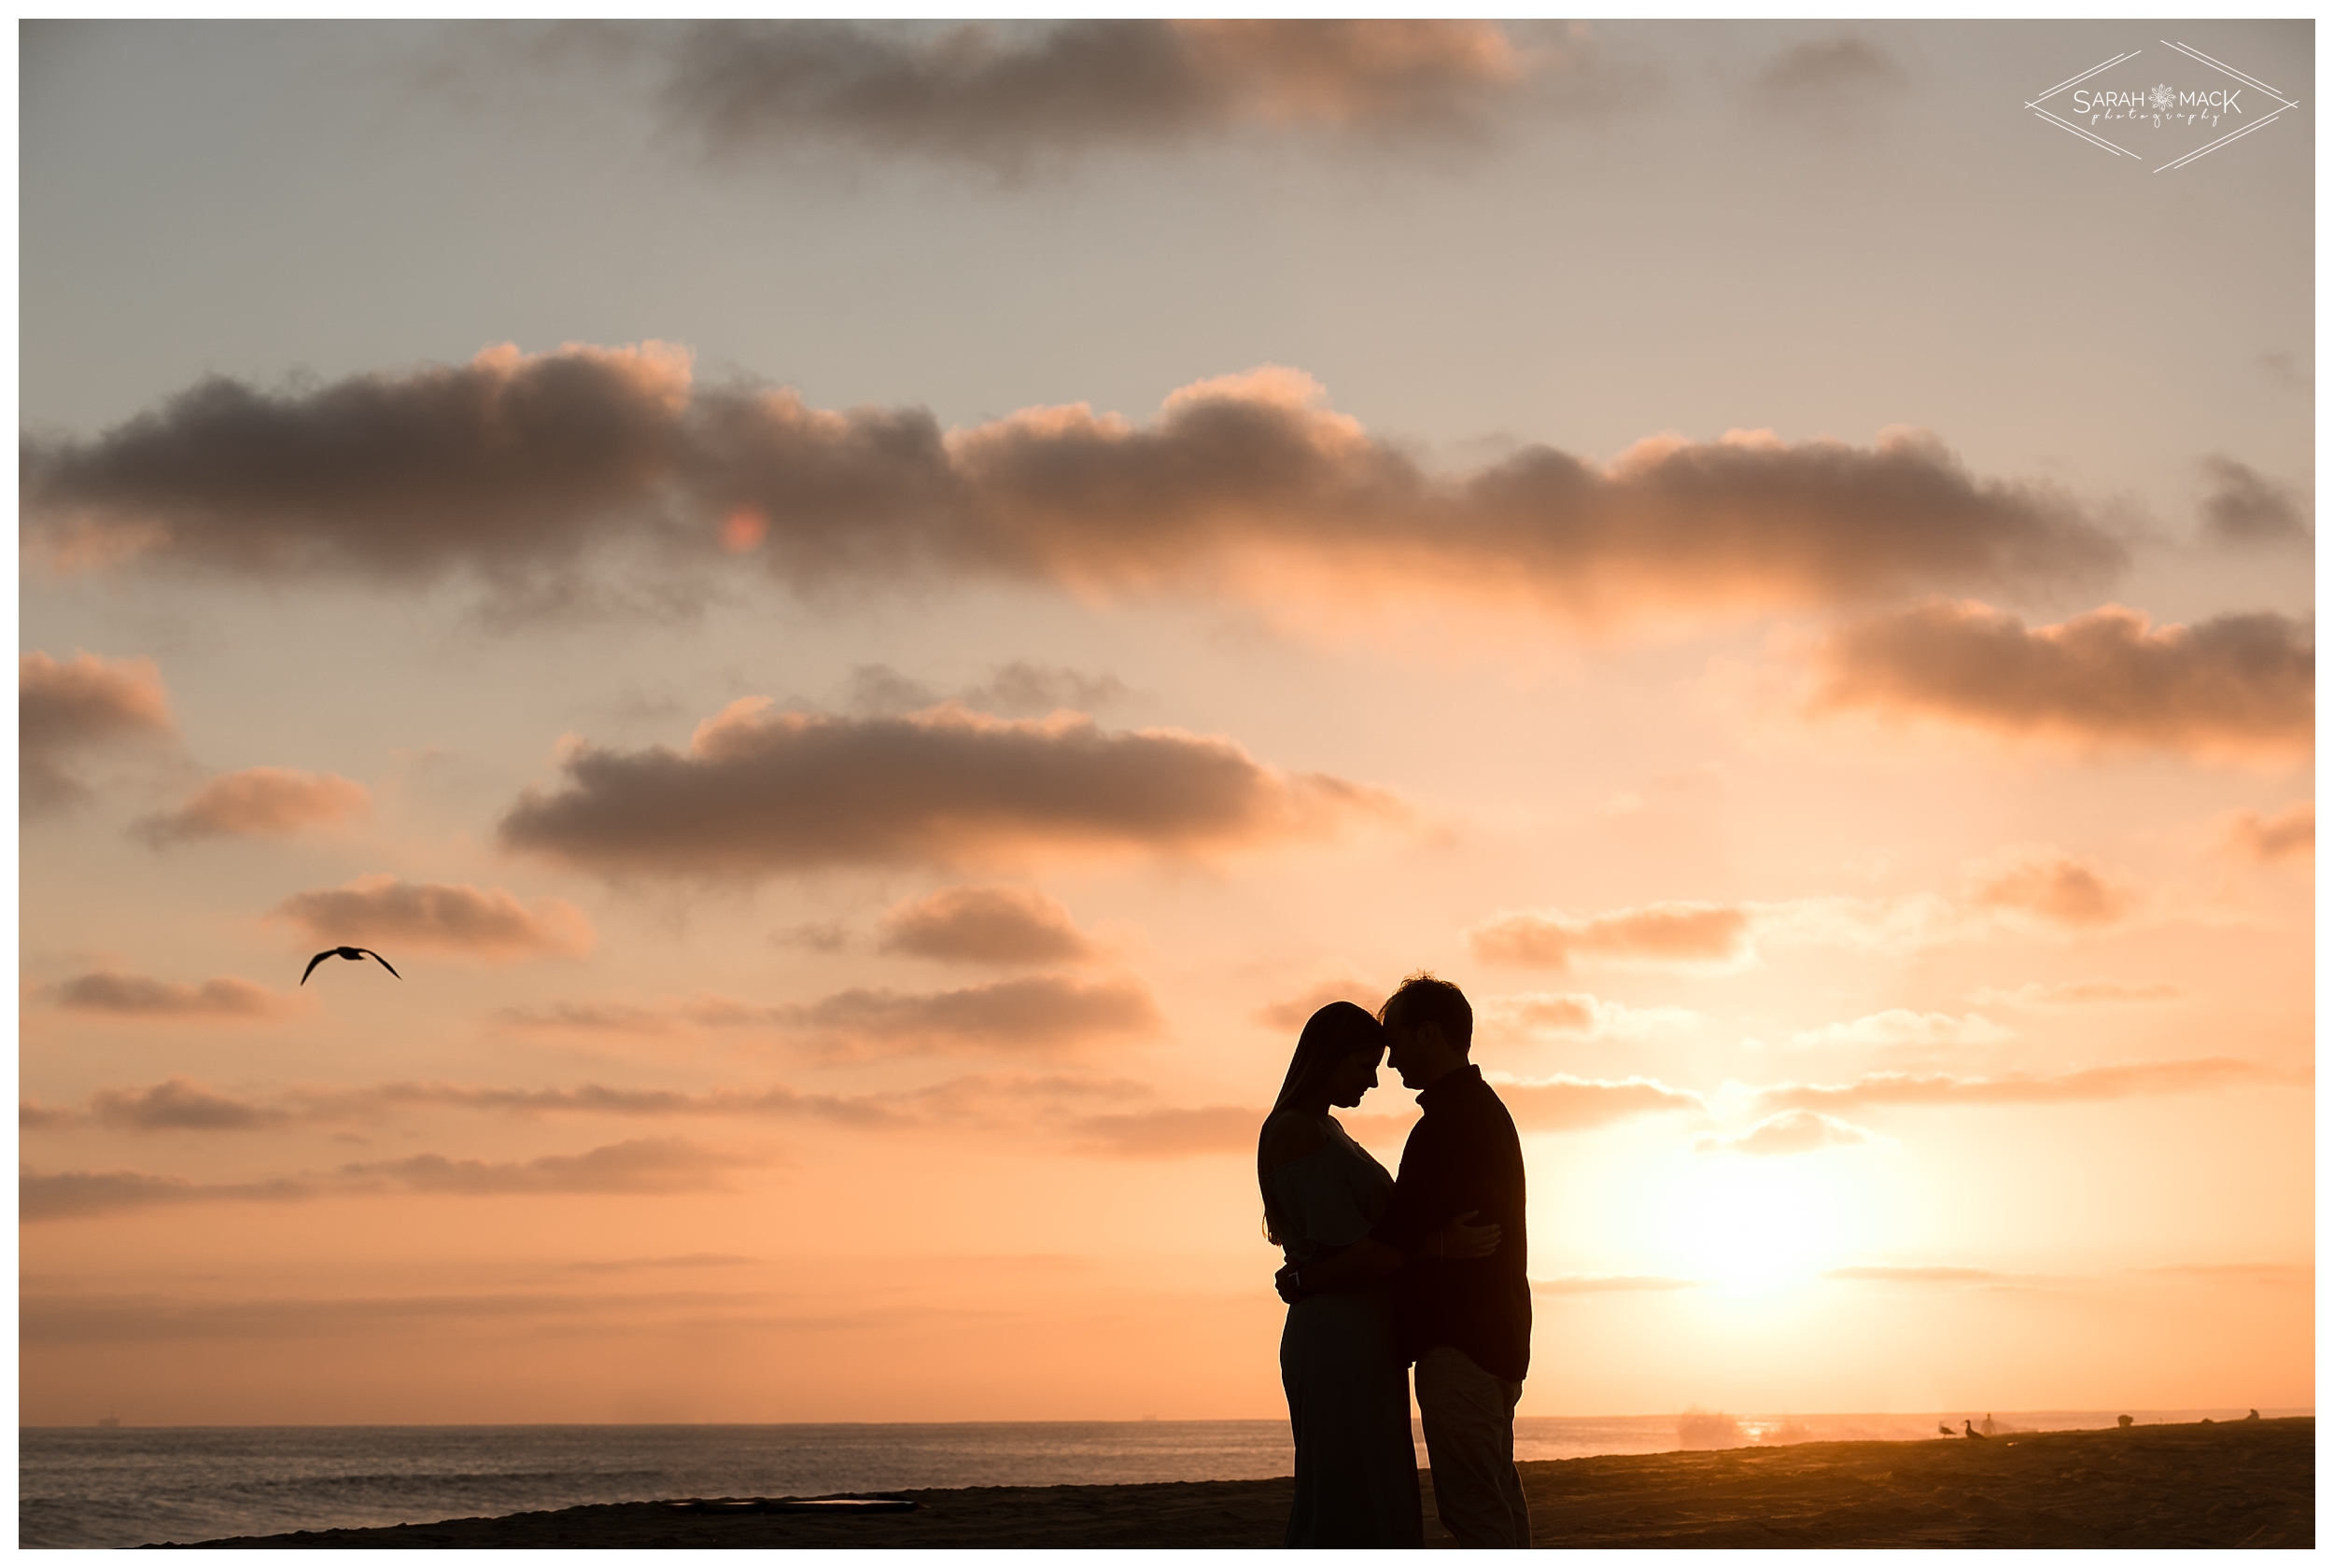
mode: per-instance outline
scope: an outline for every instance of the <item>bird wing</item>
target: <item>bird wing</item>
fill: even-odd
[[[388,962],[378,954],[369,949],[359,949],[359,951],[372,958],[391,973],[394,977],[401,978]]]
[[[333,956],[333,950],[330,949],[316,955],[311,959],[302,974],[301,984],[304,986],[306,980],[316,968],[324,959]]]

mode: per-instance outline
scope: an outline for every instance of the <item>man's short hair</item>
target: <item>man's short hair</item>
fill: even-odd
[[[1466,1057],[1471,1046],[1472,1009],[1458,987],[1422,970],[1407,977],[1380,1009],[1380,1021],[1390,1029],[1409,1029],[1430,1023],[1440,1028],[1446,1041]]]

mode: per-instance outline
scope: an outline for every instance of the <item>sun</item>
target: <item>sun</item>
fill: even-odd
[[[1762,1157],[1720,1153],[1685,1155],[1647,1194],[1641,1239],[1665,1272],[1738,1291],[1763,1292],[1812,1280],[1826,1268],[1846,1263],[1870,1243],[1881,1215],[1866,1160],[1849,1158],[1866,1151],[1845,1150]]]

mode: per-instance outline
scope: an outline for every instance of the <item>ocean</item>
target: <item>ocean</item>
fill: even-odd
[[[1285,1421],[855,1424],[20,1428],[20,1546],[99,1548],[513,1513],[596,1503],[701,1496],[776,1496],[996,1485],[1101,1484],[1270,1477],[1292,1472],[1292,1449]],[[1892,1414],[1750,1417],[1706,1414],[1602,1418],[1520,1417],[1516,1424],[1519,1461],[1820,1440],[1934,1437],[1940,1419],[1983,1418],[1986,1412],[1952,1412],[1949,1417]],[[2115,1425],[2116,1411],[1993,1412],[1997,1430],[2061,1430]],[[2242,1417],[2243,1410],[2131,1411],[2141,1422]]]

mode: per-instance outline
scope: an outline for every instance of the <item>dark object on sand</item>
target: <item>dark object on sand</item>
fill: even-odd
[[[306,980],[317,965],[327,958],[335,957],[354,961],[369,957],[378,962],[395,977],[401,978],[388,962],[375,952],[361,947],[343,945],[319,952],[312,958],[302,974],[301,984],[304,986]]]
[[[677,1511],[725,1514],[754,1513],[815,1513],[834,1517],[915,1512],[921,1505],[914,1500],[898,1497],[871,1496],[867,1497],[787,1498],[732,1498],[668,1500],[661,1506]]]
[[[2243,1419],[2248,1421],[2258,1421],[2261,1418],[2257,1408],[2249,1408],[2247,1416]]]
[[[2127,1415],[2118,1415],[2117,1421],[2118,1428],[2130,1428],[2133,1424],[2133,1417]]]
[[[1949,1424],[1940,1422],[1937,1429],[1940,1435],[1947,1437],[1951,1437],[1956,1435]]]
[[[1975,1431],[1969,1421],[1964,1420],[1962,1437],[1981,1441],[1988,1440],[1985,1435]]]

